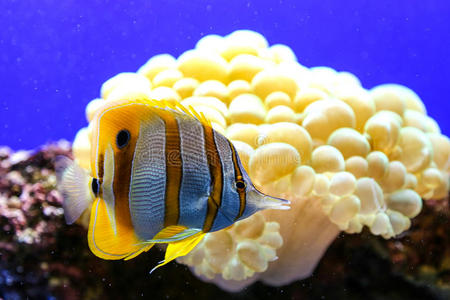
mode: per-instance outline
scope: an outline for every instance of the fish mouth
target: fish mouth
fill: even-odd
[[[268,209],[289,210],[290,208],[290,201],[288,200],[267,195],[257,190],[256,188],[252,187],[247,193],[248,201],[256,206],[261,209]]]
[[[288,200],[283,199],[266,195],[263,198],[263,200],[266,206],[266,208],[269,208],[281,210],[289,210],[291,202]]]

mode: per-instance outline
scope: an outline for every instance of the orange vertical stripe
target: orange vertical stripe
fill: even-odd
[[[130,234],[134,236],[134,229],[131,218],[129,207],[129,194],[131,175],[132,162],[139,132],[139,128],[136,126],[130,126],[127,128],[131,133],[130,141],[126,148],[119,150],[115,145],[114,156],[115,159],[114,172],[113,190],[115,198],[115,212],[117,228],[117,234],[124,238]]]
[[[166,131],[166,145],[165,149],[166,165],[166,186],[165,209],[165,214],[164,225],[165,227],[178,224],[179,216],[179,196],[182,174],[182,166],[179,128],[176,119],[172,113],[166,111],[162,111],[159,113],[165,123]]]
[[[208,126],[203,126],[204,130],[205,150],[210,171],[211,175],[212,190],[207,205],[207,213],[203,229],[204,232],[209,232],[211,229],[221,204],[222,199],[223,177],[222,163],[219,155],[217,147],[214,140],[214,132],[212,128]]]

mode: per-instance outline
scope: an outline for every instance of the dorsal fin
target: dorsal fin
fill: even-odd
[[[143,99],[137,100],[131,100],[131,102],[141,103],[151,107],[162,109],[170,109],[184,114],[197,120],[201,123],[206,126],[212,127],[211,122],[205,117],[203,113],[197,111],[191,106],[185,106],[178,102],[170,102],[166,100]]]
[[[149,99],[141,98],[143,99],[124,100],[120,100],[110,101],[110,103],[106,103],[96,114],[101,114],[101,112],[112,107],[119,106],[132,103],[138,103],[143,104],[149,107],[160,109],[169,109],[186,115],[197,120],[205,126],[212,127],[211,122],[205,117],[203,113],[197,111],[191,106],[185,106],[178,102],[170,102],[166,100],[161,100]]]

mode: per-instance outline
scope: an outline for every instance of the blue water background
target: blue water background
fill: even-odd
[[[135,71],[153,55],[167,53],[177,56],[189,49],[204,35],[213,33],[223,35],[238,29],[252,29],[265,35],[270,44],[283,43],[291,47],[301,63],[309,67],[322,65],[354,73],[367,89],[382,83],[400,83],[413,89],[423,99],[429,114],[438,121],[444,134],[449,135],[450,129],[448,114],[450,107],[450,1],[414,0],[378,1],[332,1],[328,0],[276,1],[128,1],[20,0],[14,1],[2,0],[0,4],[0,145],[8,145],[15,149],[29,149],[60,138],[72,139],[79,128],[86,125],[84,110],[90,100],[97,97],[102,83],[119,72]]]

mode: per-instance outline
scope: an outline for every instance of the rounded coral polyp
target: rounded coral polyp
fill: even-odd
[[[191,106],[211,120],[213,127],[226,135],[235,145],[243,164],[257,188],[270,195],[286,198],[292,202],[290,211],[262,211],[221,231],[211,233],[190,253],[177,261],[191,266],[195,274],[228,290],[237,291],[257,280],[278,286],[309,276],[327,248],[341,230],[358,234],[366,225],[372,234],[392,238],[408,229],[411,223],[410,219],[420,213],[423,199],[440,199],[448,196],[450,164],[450,139],[441,134],[438,124],[426,114],[425,106],[417,94],[403,86],[395,84],[380,85],[370,90],[364,89],[356,76],[347,72],[339,72],[327,67],[307,68],[298,63],[294,52],[286,45],[269,45],[264,36],[252,31],[240,30],[224,37],[213,35],[203,37],[197,44],[195,49],[187,51],[177,59],[167,54],[158,55],[152,58],[135,73],[122,73],[103,83],[100,97],[88,105],[86,113],[89,122],[105,102],[133,98],[175,101]],[[76,137],[73,146],[75,158],[82,167],[89,168],[89,129],[83,128]]]

